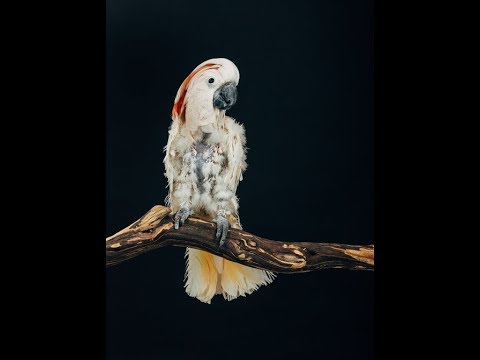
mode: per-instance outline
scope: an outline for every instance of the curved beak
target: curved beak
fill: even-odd
[[[236,86],[232,83],[226,83],[218,88],[215,92],[213,98],[213,106],[222,110],[228,110],[236,103],[238,94]]]

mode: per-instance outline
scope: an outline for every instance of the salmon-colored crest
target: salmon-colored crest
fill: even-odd
[[[220,66],[216,64],[209,63],[202,66],[192,71],[188,76],[182,83],[177,93],[177,97],[172,110],[172,118],[177,118],[184,122],[185,120],[183,114],[185,109],[185,105],[184,103],[187,91],[188,86],[190,81],[194,76],[202,71],[209,69],[218,69]]]

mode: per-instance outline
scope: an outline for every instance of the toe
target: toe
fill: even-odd
[[[223,244],[226,240],[228,232],[228,225],[224,225],[222,230],[222,234],[221,243]]]

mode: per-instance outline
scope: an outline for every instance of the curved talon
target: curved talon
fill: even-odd
[[[216,240],[220,242],[218,247],[222,247],[226,240],[229,228],[229,224],[228,220],[224,217],[222,216],[218,216],[216,221],[217,225]]]
[[[174,228],[177,229],[178,229],[181,224],[182,226],[190,214],[190,210],[186,208],[182,208],[180,209],[179,209],[175,216],[175,223]]]

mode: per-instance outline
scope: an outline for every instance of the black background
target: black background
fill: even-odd
[[[162,161],[173,100],[180,83],[197,64],[212,57],[228,57],[240,69],[239,100],[229,114],[246,126],[249,166],[238,189],[242,225],[246,230],[274,240],[333,242],[367,244],[373,241],[373,1],[316,1],[232,3],[218,1],[201,2],[113,1],[107,2],[107,104],[106,235],[110,235],[134,221],[155,204],[162,204],[167,192]],[[273,283],[249,296],[228,302],[217,296],[207,305],[187,296],[183,288],[184,248],[164,248],[106,270],[106,330],[108,359],[131,359],[254,358],[290,358],[294,356],[328,359],[373,359],[373,272],[328,270],[296,275],[279,275]]]

